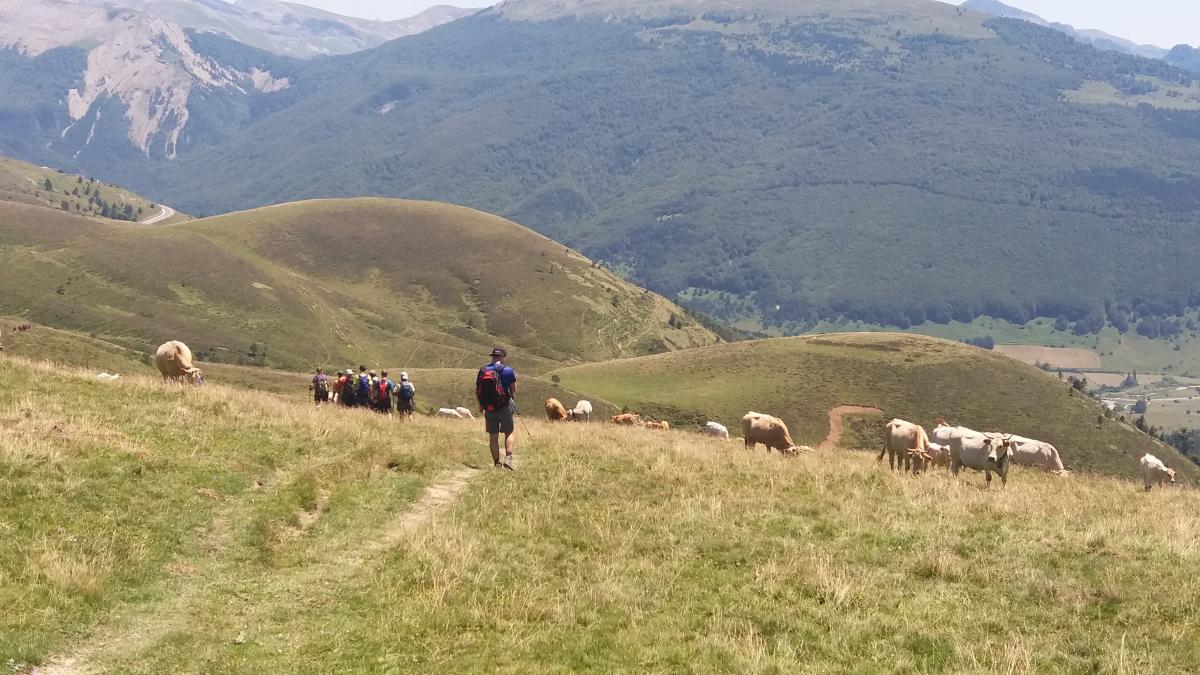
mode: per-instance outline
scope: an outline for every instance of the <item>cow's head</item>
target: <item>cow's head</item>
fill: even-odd
[[[987,462],[995,464],[1001,464],[1012,452],[1012,442],[996,434],[988,434],[983,438],[983,443],[987,452]]]
[[[1165,475],[1169,478],[1169,484],[1176,484],[1176,471],[1170,468],[1165,468],[1164,471]]]
[[[206,381],[203,372],[198,368],[192,367],[185,370],[183,374],[189,383],[195,385],[201,385]]]

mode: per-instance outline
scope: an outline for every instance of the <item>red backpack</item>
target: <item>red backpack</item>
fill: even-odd
[[[376,402],[382,402],[390,398],[390,382],[386,379],[380,379],[377,385],[377,389]]]
[[[497,368],[489,365],[480,370],[477,377],[476,390],[476,396],[481,408],[486,411],[491,411],[502,409],[509,404],[509,395],[504,389],[501,377],[503,366]]]

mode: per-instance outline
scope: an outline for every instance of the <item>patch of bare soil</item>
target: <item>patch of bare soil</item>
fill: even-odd
[[[834,449],[842,436],[844,428],[843,417],[847,415],[860,414],[882,414],[882,410],[878,408],[848,405],[842,405],[829,410],[829,433],[823,442],[818,446],[818,450],[825,451]]]

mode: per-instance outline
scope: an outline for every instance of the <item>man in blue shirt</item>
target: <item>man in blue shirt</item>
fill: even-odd
[[[485,419],[485,427],[489,437],[490,450],[495,467],[513,469],[513,451],[515,443],[514,426],[514,411],[512,400],[517,391],[517,377],[514,368],[504,365],[508,353],[503,347],[496,347],[491,354],[492,362],[480,369],[477,377],[476,394]],[[499,436],[502,432],[505,436],[505,456],[502,463],[499,452]]]

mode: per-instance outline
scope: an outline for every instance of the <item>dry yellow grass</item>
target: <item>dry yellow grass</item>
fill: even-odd
[[[144,485],[127,469],[109,484],[97,473],[74,479],[112,504],[67,523],[66,533],[17,509],[0,510],[4,522],[20,516],[32,537],[16,559],[0,557],[5,589],[20,589],[31,614],[91,596],[98,610],[56,616],[57,624],[15,624],[26,643],[41,645],[25,662],[56,652],[114,672],[665,672],[1190,672],[1200,668],[1196,570],[1200,559],[1200,492],[1173,488],[1144,493],[1134,481],[1084,476],[1066,479],[1015,469],[1006,488],[985,489],[980,474],[907,476],[890,473],[869,454],[832,449],[789,458],[687,433],[527,420],[519,428],[517,471],[446,469],[463,460],[488,465],[479,421],[423,419],[402,427],[366,414],[327,410],[221,388],[171,389],[160,407],[193,429],[182,443],[143,426],[147,412],[126,418],[98,414],[107,397],[69,375],[67,383],[92,395],[88,405],[53,409],[56,391],[15,394],[0,383],[0,418],[8,425],[22,405],[43,403],[74,430],[82,419],[137,442],[143,453],[111,455],[149,464],[171,488],[136,506],[175,522],[112,523],[109,518],[124,489]],[[236,474],[241,481],[265,475],[265,486],[237,491],[209,478],[213,464],[191,471],[166,466],[221,447],[220,462],[239,463],[251,437],[270,446],[273,459]],[[75,446],[94,442],[75,431],[55,465],[39,465],[35,455],[0,454],[0,469],[13,476],[12,461],[70,475],[91,460]],[[137,538],[139,527],[180,538],[174,547],[144,536],[138,551],[98,545],[118,532]],[[164,395],[161,384],[134,379],[121,392],[138,407]],[[0,363],[4,383],[31,381],[51,368]],[[70,518],[79,504],[53,490],[42,497]],[[288,451],[305,434],[318,437],[316,452]],[[394,477],[388,463],[417,462],[410,478]],[[148,585],[123,578],[130,565],[153,580]],[[299,512],[319,514],[308,527],[293,531]],[[94,543],[76,547],[66,536],[90,534]]]

